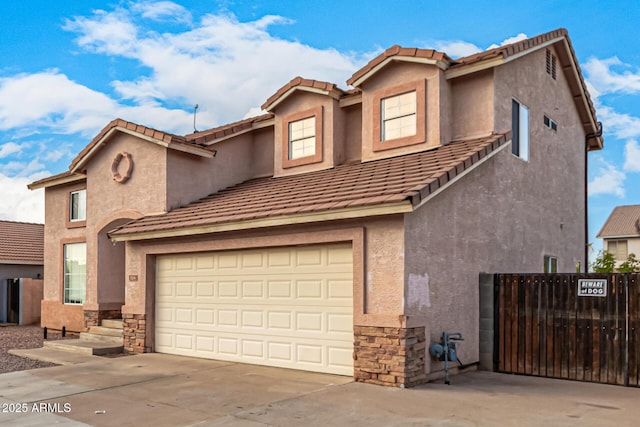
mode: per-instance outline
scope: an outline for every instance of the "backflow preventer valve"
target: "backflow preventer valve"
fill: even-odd
[[[459,342],[463,340],[461,333],[453,333],[443,332],[440,342],[435,342],[430,345],[429,352],[432,357],[440,361],[444,361],[445,377],[445,384],[449,385],[449,361],[455,362],[457,361],[462,367],[462,364],[459,360],[457,354],[457,349]]]

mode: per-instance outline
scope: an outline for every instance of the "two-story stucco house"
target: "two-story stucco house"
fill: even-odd
[[[628,205],[624,206],[616,206],[605,222],[597,237],[603,239],[603,250],[613,255],[616,261],[616,267],[627,260],[629,255],[634,254],[636,258],[640,258],[640,205]]]
[[[159,352],[349,375],[360,381],[405,387],[423,382],[442,365],[430,359],[426,347],[445,331],[460,331],[465,339],[459,355],[467,364],[478,360],[478,278],[480,272],[539,271],[552,259],[559,271],[573,271],[585,258],[585,174],[587,151],[603,148],[596,116],[566,30],[561,29],[523,41],[455,60],[438,51],[393,46],[353,74],[345,91],[331,83],[294,78],[263,103],[266,114],[182,137],[121,120],[110,122],[73,161],[66,172],[35,182],[29,187],[46,189],[46,262],[42,325],[79,331],[109,318],[124,318],[124,345],[127,352]]]

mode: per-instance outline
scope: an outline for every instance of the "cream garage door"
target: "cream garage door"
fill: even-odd
[[[157,261],[155,348],[158,352],[346,375],[353,375],[353,274],[351,244],[333,244],[308,246],[158,256]]]

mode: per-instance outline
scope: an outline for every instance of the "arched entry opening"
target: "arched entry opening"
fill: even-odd
[[[121,309],[125,302],[125,242],[112,242],[107,235],[108,232],[132,220],[132,218],[120,218],[109,223],[100,230],[97,237],[97,269],[96,273],[97,291],[97,301],[99,309],[91,314],[90,318],[87,318],[85,313],[86,326],[96,326],[101,324],[102,319],[121,319]]]

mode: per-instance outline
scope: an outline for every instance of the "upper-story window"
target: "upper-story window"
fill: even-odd
[[[322,135],[323,115],[323,108],[320,106],[312,109],[303,111],[284,117],[283,126],[282,167],[286,168],[315,163],[322,161],[322,147],[323,139]]]
[[[529,159],[529,109],[523,104],[514,99],[512,101],[512,153],[516,156],[526,161]]]
[[[373,151],[378,151],[407,146],[426,142],[426,80],[421,80],[401,85],[382,89],[373,94]]]
[[[289,159],[293,160],[313,155],[315,154],[316,144],[316,137],[315,116],[295,121],[289,122]]]
[[[382,99],[381,102],[381,140],[385,141],[405,137],[416,135],[417,125],[416,116],[417,112],[416,99],[416,91],[406,93]]]
[[[82,190],[74,191],[70,193],[69,202],[69,221],[73,222],[76,221],[86,221],[86,190],[84,189]]]

